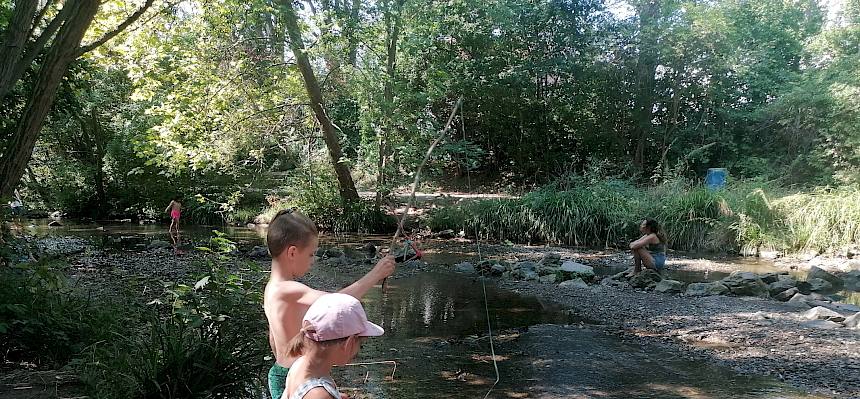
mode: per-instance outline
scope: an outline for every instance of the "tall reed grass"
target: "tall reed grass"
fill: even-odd
[[[768,250],[787,252],[810,251],[837,251],[860,243],[860,191],[856,186],[829,190],[819,189],[808,192],[790,192],[780,187],[757,182],[733,182],[725,190],[711,191],[682,180],[677,180],[654,186],[638,187],[622,179],[573,183],[552,184],[515,199],[473,201],[434,210],[425,221],[432,230],[450,229],[463,230],[469,237],[478,234],[484,238],[526,243],[540,242],[584,246],[621,246],[638,237],[638,226],[641,220],[649,217],[657,219],[664,228],[671,248],[689,251],[753,252]]]

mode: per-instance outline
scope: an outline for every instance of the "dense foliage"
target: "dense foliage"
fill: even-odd
[[[457,96],[464,96],[464,106],[443,146],[433,154],[431,176],[444,184],[460,185],[467,172],[502,186],[548,182],[561,173],[599,169],[640,182],[660,182],[680,176],[699,179],[707,167],[727,167],[733,176],[771,179],[780,185],[839,185],[857,182],[860,165],[860,57],[860,3],[854,0],[827,7],[810,0],[605,2],[590,0],[455,0],[429,3],[404,0],[334,2],[325,0],[291,4],[301,18],[305,44],[325,101],[325,112],[338,129],[344,164],[350,167],[359,187],[385,194],[406,182]],[[23,195],[32,209],[57,210],[84,216],[154,216],[174,194],[182,196],[197,221],[247,221],[270,204],[296,200],[295,193],[313,185],[315,175],[331,175],[331,164],[288,40],[285,2],[219,0],[160,3],[144,22],[81,57],[66,74],[24,177]],[[12,134],[34,76],[26,75],[3,100],[0,134]],[[96,37],[132,6],[118,3],[101,9],[87,37]],[[0,23],[10,21],[13,2],[0,2]]]

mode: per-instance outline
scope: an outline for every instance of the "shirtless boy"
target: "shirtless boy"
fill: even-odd
[[[268,228],[267,243],[272,260],[271,267],[271,275],[264,292],[264,309],[269,325],[269,340],[276,362],[270,370],[268,376],[270,392],[273,399],[280,399],[284,392],[287,372],[295,358],[289,356],[289,342],[300,330],[303,318],[307,310],[314,301],[326,292],[316,290],[293,280],[306,274],[312,265],[318,246],[318,231],[313,222],[305,216],[290,210],[285,210],[278,213],[272,220]],[[396,265],[393,256],[386,256],[366,275],[351,285],[339,291],[359,299],[378,282],[392,274]]]

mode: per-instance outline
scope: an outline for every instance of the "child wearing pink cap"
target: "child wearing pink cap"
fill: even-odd
[[[270,279],[266,286],[264,294],[264,309],[269,325],[269,337],[270,345],[275,356],[275,363],[267,374],[271,398],[281,398],[284,392],[287,375],[298,353],[291,353],[290,340],[300,332],[303,327],[303,318],[311,305],[319,298],[329,293],[313,289],[295,280],[306,274],[312,265],[318,248],[318,231],[313,222],[305,216],[291,210],[285,210],[278,213],[269,224],[266,240],[269,252],[272,258]],[[388,256],[378,262],[376,266],[362,278],[339,292],[359,299],[378,282],[392,274],[395,266],[394,257]]]
[[[288,373],[285,392],[281,399],[341,399],[341,395],[330,375],[333,366],[346,364],[356,356],[365,337],[381,336],[384,332],[381,327],[368,321],[365,311],[359,301],[353,297],[345,294],[334,293],[321,296],[309,308],[303,319],[301,330],[290,343],[289,355],[297,357]]]

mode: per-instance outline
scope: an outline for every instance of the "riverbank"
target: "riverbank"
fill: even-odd
[[[575,289],[510,278],[487,278],[488,287],[498,292],[492,298],[538,298],[531,304],[551,316],[527,322],[520,320],[522,309],[508,301],[490,304],[495,329],[513,328],[496,346],[505,381],[498,388],[501,394],[540,397],[649,397],[649,393],[679,394],[681,388],[704,397],[811,397],[794,394],[767,395],[777,379],[819,397],[859,397],[860,389],[860,334],[857,330],[811,328],[797,317],[798,309],[774,300],[729,296],[691,297],[601,285]],[[450,273],[450,267],[465,260],[477,263],[478,247],[468,240],[429,240],[422,243],[425,260],[401,265],[388,282],[387,295],[375,289],[364,299],[372,317],[381,314],[395,341],[386,341],[373,354],[374,358],[393,357],[404,363],[400,367],[415,374],[454,373],[443,378],[450,391],[456,393],[458,384],[474,384],[470,390],[488,389],[493,364],[488,363],[482,309],[470,308],[482,304],[480,276]],[[178,256],[168,248],[129,250],[81,248],[81,241],[52,238],[44,246],[54,255],[69,259],[71,277],[81,285],[103,290],[133,280],[135,285],[123,291],[135,302],[145,303],[159,297],[163,288],[159,281],[192,281],[201,275],[200,263],[209,255],[190,249]],[[318,289],[336,290],[348,284],[372,267],[373,259],[360,250],[366,242],[387,245],[386,237],[325,237],[317,266],[301,280]],[[481,257],[501,260],[542,259],[548,252],[598,267],[623,268],[628,260],[625,252],[480,244]],[[729,272],[739,267],[734,259],[709,260],[701,257],[674,255],[670,266],[675,272],[706,273]],[[226,262],[232,268],[247,268],[249,260],[264,272],[269,268],[266,256],[251,257],[253,246],[232,254]],[[478,296],[449,303],[438,287],[429,288],[415,282],[436,273],[449,282],[450,299],[467,292]],[[452,330],[446,325],[419,338],[404,332],[435,320],[459,320],[465,330]],[[366,394],[368,387],[359,376],[343,385],[356,397],[387,397]],[[800,270],[805,266],[785,260],[777,263],[760,262],[762,273],[775,269]],[[404,348],[411,345],[432,348],[426,360]],[[619,380],[595,374],[602,368],[612,368]],[[410,382],[379,382],[389,391]],[[648,377],[651,363],[664,375]],[[428,297],[440,303],[428,313]],[[455,356],[458,352],[473,360],[463,363]],[[550,377],[578,372],[578,378]],[[633,380],[623,380],[624,372],[637,374]],[[580,339],[591,340],[592,345],[576,346]],[[562,370],[544,369],[551,363]],[[437,365],[430,359],[449,359]],[[734,370],[750,378],[742,377],[725,370]],[[390,295],[408,295],[395,301]],[[693,378],[695,382],[684,384],[684,378]],[[416,360],[425,365],[414,369]],[[752,393],[754,386],[765,392]],[[689,368],[700,370],[690,376]],[[704,383],[715,374],[716,381]]]

